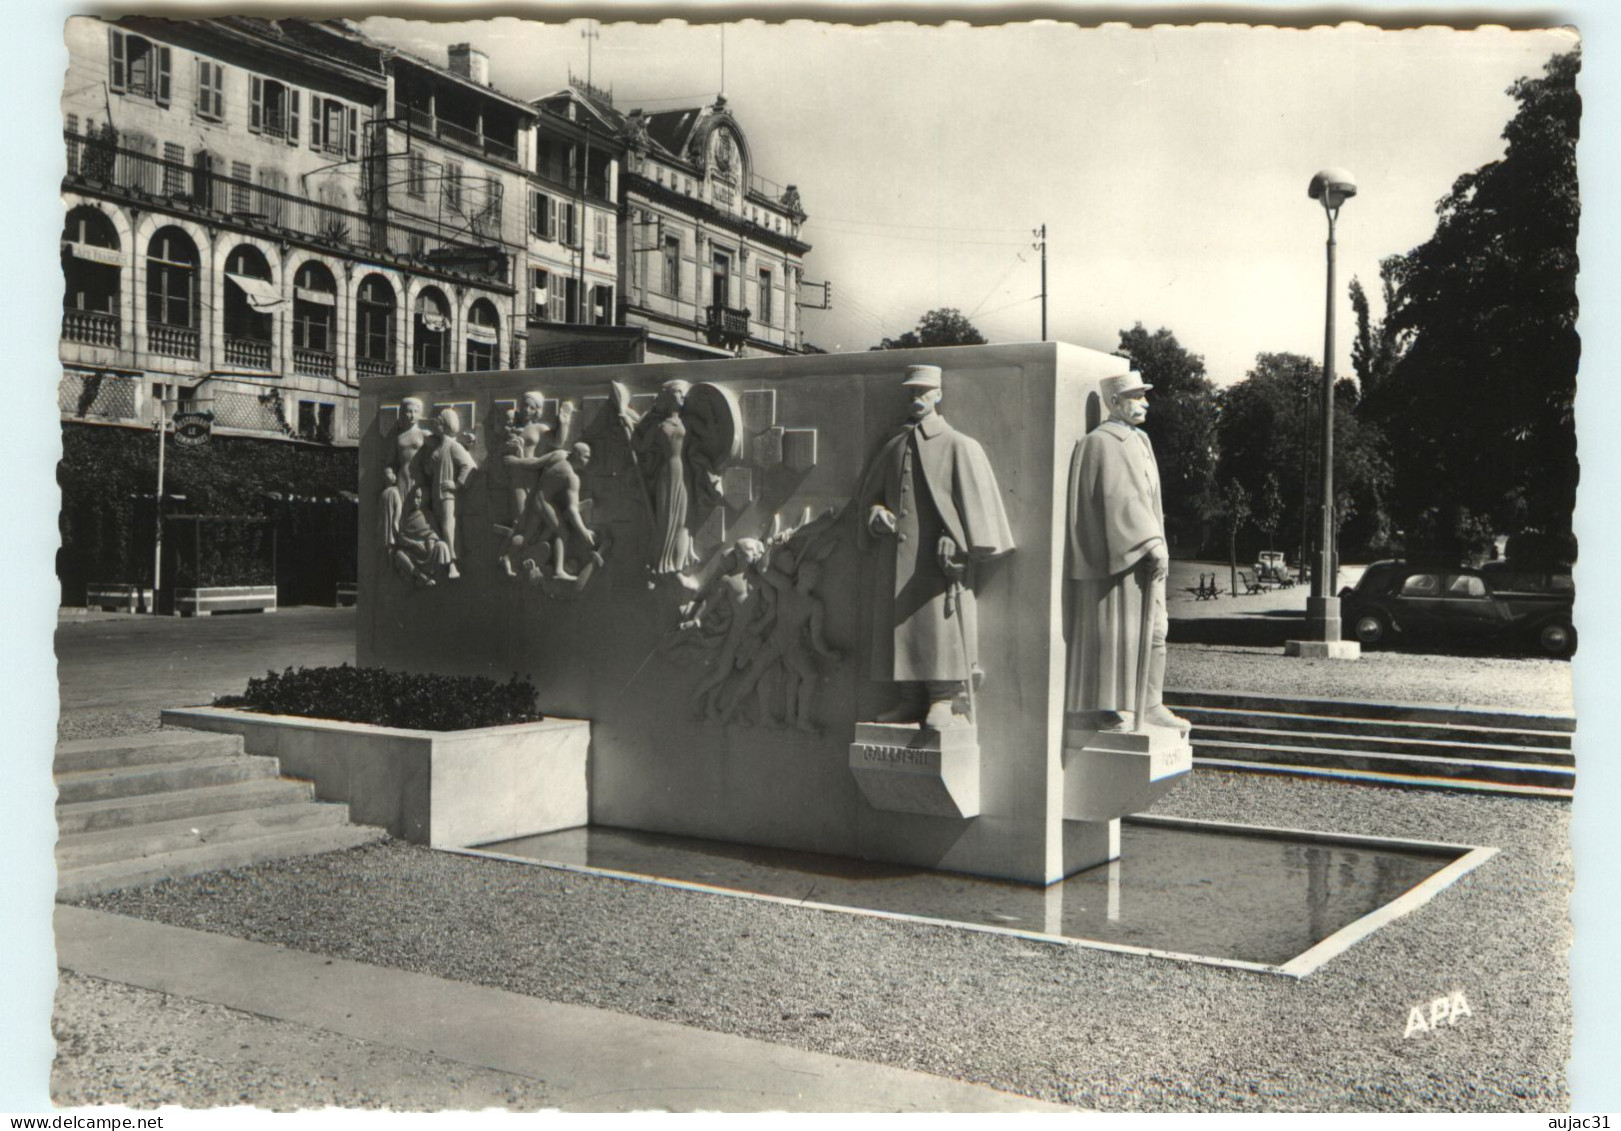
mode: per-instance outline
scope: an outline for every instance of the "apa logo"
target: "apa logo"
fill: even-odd
[[[1404,1036],[1406,1040],[1418,1032],[1426,1032],[1439,1028],[1442,1024],[1455,1025],[1461,1017],[1472,1016],[1472,1012],[1462,991],[1455,991],[1449,996],[1436,997],[1428,1005],[1428,1021],[1423,1005],[1416,1005],[1410,1009]]]

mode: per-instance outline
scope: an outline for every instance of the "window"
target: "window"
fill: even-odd
[[[179,228],[165,227],[154,234],[147,251],[147,321],[152,324],[181,328],[192,328],[195,324],[195,294],[198,259],[197,250],[189,236]]]
[[[259,171],[258,176],[261,187],[257,212],[273,224],[280,225],[285,224],[287,213],[287,204],[286,191],[287,181],[285,172],[278,168],[263,167]]]
[[[466,352],[466,369],[471,372],[482,371],[492,371],[499,368],[499,318],[494,306],[489,300],[481,298],[475,301],[469,309],[468,318]]]
[[[531,268],[531,300],[530,311],[533,316],[543,320],[549,316],[549,294],[550,274],[548,270],[543,268]]]
[[[427,174],[425,155],[419,151],[413,150],[407,154],[407,169],[406,186],[408,194],[413,197],[420,199],[424,197]]]
[[[198,116],[214,120],[222,120],[224,116],[223,94],[224,86],[224,65],[198,57],[196,61],[197,96],[196,101],[196,112]]]
[[[559,222],[560,230],[558,236],[567,247],[576,248],[581,246],[579,217],[576,204],[571,201],[559,203]]]
[[[471,227],[474,232],[483,238],[495,240],[501,238],[502,206],[501,183],[494,178],[487,178],[480,181],[482,199],[477,203],[476,208],[471,217]]]
[[[579,279],[575,277],[570,277],[566,280],[565,289],[565,316],[563,320],[574,325],[583,322],[581,307],[581,284]]]
[[[300,92],[278,81],[250,75],[250,130],[275,138],[283,139],[289,144],[298,144],[300,129]]]
[[[598,285],[593,288],[592,295],[592,322],[596,325],[613,325],[614,321],[613,287],[608,285]]]
[[[231,167],[230,208],[232,212],[243,213],[253,211],[251,200],[252,192],[250,186],[253,178],[252,167],[248,163],[233,161]]]
[[[169,47],[155,44],[145,38],[114,28],[109,28],[109,57],[110,87],[114,92],[150,99],[160,106],[168,106],[171,100],[171,71],[172,53]]]
[[[358,360],[392,364],[393,359],[395,300],[393,289],[386,279],[374,274],[363,280],[357,299],[356,320],[356,349]]]
[[[63,309],[117,316],[119,309],[121,267],[117,231],[110,219],[94,207],[80,206],[69,212],[63,232],[65,287]]]
[[[227,337],[267,343],[272,339],[273,315],[269,312],[281,303],[281,296],[274,290],[269,266],[262,252],[250,245],[236,247],[227,257],[224,302],[224,329]]]
[[[334,416],[334,405],[330,403],[301,400],[298,405],[297,433],[300,439],[330,444],[333,438],[332,432]]]
[[[354,156],[358,153],[357,128],[357,111],[334,99],[312,95],[310,102],[310,148],[339,156]]]
[[[714,307],[725,308],[730,306],[730,254],[716,250],[713,254],[712,269],[712,291],[711,300]]]
[[[593,252],[596,257],[607,258],[609,254],[608,247],[608,216],[606,212],[598,211],[593,213],[594,229]]]
[[[163,194],[169,197],[184,197],[188,195],[188,176],[185,164],[186,154],[183,146],[175,143],[164,143],[162,172]]]
[[[447,162],[444,167],[443,180],[443,205],[446,209],[459,212],[462,208],[462,169],[459,164]]]
[[[771,270],[762,268],[758,273],[758,308],[756,314],[757,320],[766,325],[773,325],[773,274]]]
[[[530,229],[533,234],[542,239],[553,240],[558,238],[558,208],[559,202],[555,197],[534,191],[531,195],[530,218]]]
[[[414,372],[443,372],[448,368],[447,351],[451,324],[448,303],[440,289],[428,286],[418,294],[413,315],[412,359]]]
[[[1472,575],[1459,575],[1450,579],[1447,590],[1448,597],[1467,598],[1486,598],[1486,588],[1482,579]]]
[[[121,130],[119,134],[119,147],[121,151],[117,155],[115,176],[118,184],[156,195],[160,186],[161,162],[158,158],[158,144],[155,138],[139,131]]]
[[[327,354],[334,353],[334,329],[336,302],[336,291],[334,278],[329,269],[319,262],[306,262],[295,274],[293,335],[295,348]]]
[[[681,242],[679,236],[667,236],[664,241],[663,250],[663,292],[667,295],[680,298],[680,274]]]
[[[1416,574],[1408,577],[1403,584],[1400,591],[1401,595],[1407,597],[1434,597],[1439,595],[1440,589],[1440,580],[1437,575],[1421,574]]]

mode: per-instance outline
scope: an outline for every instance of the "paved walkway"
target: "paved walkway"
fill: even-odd
[[[58,962],[76,973],[192,999],[544,1082],[556,1108],[578,1111],[927,1111],[992,1112],[1072,1110],[957,1081],[598,1009],[553,1003],[508,992],[79,908],[63,906],[56,910]]]

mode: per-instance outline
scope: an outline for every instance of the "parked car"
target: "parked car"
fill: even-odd
[[[1274,584],[1284,587],[1292,586],[1295,582],[1295,575],[1287,564],[1285,554],[1280,551],[1259,551],[1255,567],[1255,578],[1261,585]]]
[[[1528,574],[1503,568],[1479,569],[1385,561],[1369,565],[1356,586],[1340,591],[1343,634],[1371,647],[1398,639],[1424,637],[1458,642],[1491,641],[1524,644],[1550,656],[1567,656],[1576,649],[1576,632],[1572,622],[1574,590],[1568,570]]]

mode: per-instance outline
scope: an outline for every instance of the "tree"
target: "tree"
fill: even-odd
[[[1359,280],[1353,277],[1349,287],[1351,301],[1356,317],[1356,331],[1351,350],[1353,367],[1363,397],[1383,386],[1410,345],[1411,334],[1397,329],[1388,318],[1376,322],[1372,319],[1369,301]],[[1380,276],[1384,309],[1390,310],[1396,299],[1394,273],[1399,269],[1400,257],[1388,257],[1380,262]]]
[[[1499,532],[1539,531],[1558,538],[1570,534],[1577,477],[1573,407],[1580,344],[1575,329],[1579,206],[1575,160],[1581,105],[1575,86],[1581,56],[1575,51],[1551,59],[1541,77],[1520,79],[1508,89],[1519,108],[1504,130],[1505,156],[1459,178],[1437,205],[1437,229],[1427,242],[1390,262],[1386,325],[1410,342],[1383,380],[1366,389],[1368,400],[1363,416],[1387,432],[1394,454],[1397,519],[1410,531],[1425,529],[1473,539],[1483,518]]]
[[[971,345],[986,344],[987,340],[957,308],[937,308],[924,314],[915,329],[907,331],[898,338],[884,338],[881,344],[873,349],[907,349],[937,346]]]
[[[1130,358],[1133,366],[1154,388],[1148,397],[1151,406],[1145,428],[1152,439],[1160,473],[1168,533],[1174,541],[1203,542],[1199,534],[1201,520],[1213,507],[1217,406],[1216,388],[1205,374],[1204,358],[1185,349],[1170,330],[1162,327],[1150,334],[1140,321],[1129,330],[1121,330],[1118,354]]]
[[[1274,540],[1284,512],[1284,502],[1280,482],[1275,470],[1268,470],[1262,484],[1255,520],[1256,525],[1268,535],[1268,550],[1273,549]]]
[[[1241,483],[1236,480],[1229,480],[1222,489],[1220,497],[1228,534],[1228,551],[1230,570],[1230,592],[1236,595],[1240,593],[1237,575],[1237,538],[1240,528],[1248,521],[1251,514],[1251,507],[1248,494]]]

